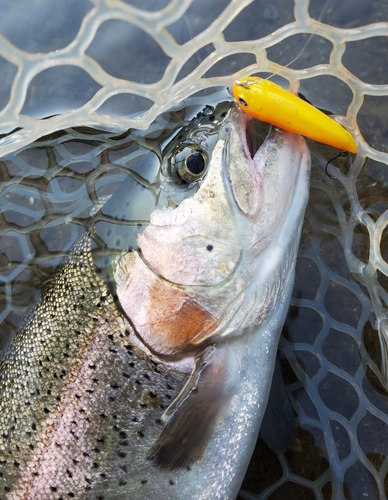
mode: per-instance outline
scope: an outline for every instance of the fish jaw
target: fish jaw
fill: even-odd
[[[196,195],[185,200],[175,208],[165,208],[154,211],[151,215],[150,224],[137,240],[142,256],[157,273],[170,282],[185,286],[214,286],[225,281],[235,268],[239,258],[240,250],[238,242],[240,234],[239,223],[236,224],[233,207],[230,202],[230,195],[225,185],[224,158],[226,143],[225,139],[220,138],[215,145],[210,163],[209,173]]]
[[[170,467],[173,455],[174,464],[190,465],[190,472],[185,469],[176,470],[176,480],[182,483],[181,497],[210,499],[217,498],[232,499],[236,497],[253,451],[269,397],[279,338],[288,308],[294,281],[296,257],[309,188],[310,156],[304,140],[287,132],[273,129],[261,149],[254,158],[254,167],[262,174],[263,194],[260,210],[267,217],[272,217],[272,223],[265,228],[266,237],[260,238],[261,223],[250,216],[255,234],[246,234],[247,254],[252,258],[246,265],[246,292],[238,292],[234,283],[234,292],[237,298],[233,305],[238,305],[225,322],[224,336],[214,340],[214,347],[203,371],[204,365],[195,369],[191,377],[196,380],[195,385],[184,389],[167,411],[168,420],[160,438],[151,450],[151,456],[163,473],[164,459]],[[182,435],[188,434],[195,443],[194,450],[176,446]],[[218,392],[204,390],[208,383],[207,376],[211,376],[213,384],[218,387]],[[211,430],[202,427],[209,413],[214,420]],[[200,419],[200,437],[196,431],[194,412]],[[191,451],[197,456],[195,463],[190,462]],[[153,487],[158,488],[158,480]],[[279,191],[285,185],[285,191]],[[200,438],[206,436],[205,441]]]
[[[279,243],[276,239],[287,219],[287,213],[293,205],[298,176],[302,177],[305,185],[309,167],[309,153],[303,137],[273,128],[253,158],[248,145],[251,119],[235,106],[231,112],[230,118],[223,127],[213,151],[208,174],[195,196],[185,200],[176,207],[159,209],[152,212],[150,224],[138,238],[139,254],[133,253],[124,257],[119,267],[124,270],[116,274],[117,292],[122,307],[142,342],[156,355],[169,356],[180,355],[185,350],[192,353],[192,347],[200,345],[205,339],[225,337],[260,323],[268,312],[273,310],[276,301],[278,269],[291,269],[294,257],[282,254],[282,246],[288,246],[286,242]],[[300,221],[308,195],[304,193],[302,199],[295,202],[294,218]],[[281,265],[274,257],[278,246],[287,265]],[[300,165],[304,165],[304,174],[299,173]],[[141,275],[143,279],[134,279],[135,275]]]

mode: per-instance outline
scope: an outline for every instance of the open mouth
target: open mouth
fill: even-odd
[[[248,115],[244,115],[245,120],[240,117],[241,126],[245,125],[245,142],[243,137],[240,136],[242,140],[246,143],[247,148],[249,152],[250,159],[254,160],[253,159],[268,135],[271,125],[267,123],[261,121],[250,117]]]

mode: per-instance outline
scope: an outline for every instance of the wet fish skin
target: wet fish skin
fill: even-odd
[[[147,458],[151,449],[165,432],[168,442],[175,439],[174,424],[181,423],[189,430],[195,422],[187,411],[193,403],[193,387],[189,388],[183,401],[177,398],[188,376],[152,359],[132,342],[135,338],[130,322],[117,308],[116,303],[95,265],[91,253],[92,239],[85,235],[45,289],[40,302],[6,352],[0,366],[1,411],[0,416],[1,486],[9,498],[87,498],[126,499],[235,498],[257,436],[269,393],[279,334],[287,309],[293,281],[293,270],[308,187],[308,151],[302,138],[274,130],[259,153],[260,163],[264,166],[268,197],[264,200],[263,219],[254,224],[265,236],[254,239],[255,234],[245,234],[254,243],[246,271],[235,283],[230,278],[226,296],[233,298],[237,285],[243,286],[233,305],[230,327],[212,341],[207,369],[198,368],[200,387],[205,387],[200,416],[206,416],[206,404],[210,397],[206,376],[217,374],[221,396],[230,394],[222,413],[208,436],[205,450],[201,449],[196,462],[189,467],[173,470],[158,468]],[[229,200],[250,217],[256,217],[255,199],[239,197],[238,182],[243,186],[250,178],[244,174],[245,158],[238,138],[246,124],[238,113],[232,117],[231,126],[224,128],[217,161],[235,161],[234,173],[224,163],[222,184],[230,187]],[[178,401],[164,431],[161,419],[163,412],[174,399]],[[246,296],[244,287],[248,282],[259,287]],[[257,297],[261,306],[251,315]],[[288,194],[276,200],[282,188]],[[218,301],[211,297],[210,303],[217,306]],[[289,210],[284,214],[284,203]]]
[[[145,457],[161,430],[160,414],[176,396],[187,377],[153,362],[141,351],[129,343],[127,326],[118,313],[113,299],[102,280],[96,274],[91,252],[92,240],[85,234],[43,291],[42,298],[2,359],[0,365],[0,407],[1,491],[7,493],[7,498],[83,498],[93,484],[93,495],[100,491],[104,498],[119,498],[128,480],[128,469],[131,468],[131,481],[140,488],[153,478]]]

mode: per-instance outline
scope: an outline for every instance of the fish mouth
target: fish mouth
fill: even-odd
[[[246,113],[243,112],[237,104],[234,103],[230,114],[230,120],[234,125],[242,144],[242,152],[247,160],[254,160],[260,148],[274,127],[267,123],[253,118]]]
[[[259,213],[263,198],[263,171],[266,161],[263,161],[263,153],[266,148],[264,145],[268,139],[268,135],[266,131],[259,136],[257,132],[255,120],[244,112],[236,104],[232,107],[229,119],[223,130],[225,143],[223,159],[223,169],[225,173],[225,187],[229,185],[230,193],[241,215],[250,219],[255,219]]]

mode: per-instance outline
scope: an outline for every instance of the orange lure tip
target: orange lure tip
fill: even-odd
[[[291,92],[270,81],[255,77],[248,77],[233,83],[233,94],[240,108],[246,113],[253,117],[294,133],[300,134],[309,138],[353,153],[357,153],[357,146],[353,137],[343,126]]]

